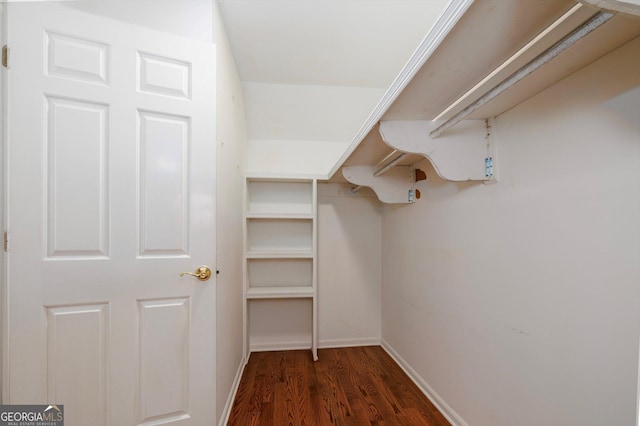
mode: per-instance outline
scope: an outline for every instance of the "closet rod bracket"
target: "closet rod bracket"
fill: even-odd
[[[344,178],[351,183],[357,185],[350,190],[355,193],[363,187],[368,187],[372,189],[380,201],[384,203],[405,204],[411,204],[421,197],[420,190],[414,186],[416,182],[426,179],[426,174],[422,170],[409,166],[395,166],[391,168],[383,175],[376,176],[376,167],[372,166],[343,166],[342,171]]]
[[[493,118],[485,120],[463,120],[456,128],[436,139],[430,137],[429,133],[439,123],[427,120],[380,121],[379,131],[383,141],[392,148],[402,152],[422,155],[430,161],[438,175],[444,179],[452,181],[495,181],[497,168],[496,145],[495,137],[493,133]]]

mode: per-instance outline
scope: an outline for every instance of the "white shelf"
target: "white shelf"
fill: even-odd
[[[312,286],[299,286],[295,287],[291,286],[281,286],[279,287],[251,287],[247,290],[246,295],[247,299],[257,299],[302,298],[312,298],[316,294]]]
[[[313,259],[315,256],[315,252],[311,251],[277,251],[275,250],[271,251],[265,250],[263,251],[249,251],[245,254],[247,259]]]
[[[245,217],[248,219],[281,219],[304,220],[313,220],[313,214],[309,213],[281,213],[273,212],[275,213],[253,212],[248,212]]]
[[[292,348],[311,347],[314,360],[317,360],[317,184],[316,178],[260,176],[246,177],[245,194],[244,247],[245,251],[244,283],[245,295],[244,313],[245,353],[247,358],[252,350],[283,350]]]

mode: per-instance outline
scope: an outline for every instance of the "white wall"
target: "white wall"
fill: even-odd
[[[259,174],[277,174],[281,171],[285,174],[311,175],[324,178],[349,145],[348,143],[313,141],[298,142],[289,140],[248,140],[248,151],[247,168],[250,173]]]
[[[427,164],[428,181],[421,183],[422,199],[414,205],[387,209],[383,215],[383,248],[382,333],[384,341],[469,425],[630,425],[636,423],[636,393],[638,377],[638,340],[640,333],[640,60],[640,39],[635,40],[497,118],[496,128],[499,147],[499,183],[492,186],[441,181]]]
[[[242,232],[243,204],[243,182],[245,170],[247,137],[241,85],[218,9],[214,2],[214,36],[217,52],[217,166],[217,269],[221,270],[217,278],[216,313],[217,352],[216,357],[216,392],[217,422],[226,416],[232,402],[232,389],[243,362],[243,318],[242,314],[243,294],[243,256]]]
[[[375,88],[295,85],[255,83],[243,83],[243,89],[248,124],[249,146],[247,167],[250,173],[264,173],[326,175],[342,154],[383,95],[385,90]]]
[[[243,88],[249,125],[248,131],[250,139],[305,141],[349,142],[383,95],[384,89],[373,88],[271,84],[244,82]]]
[[[363,190],[354,195],[350,192],[350,185],[328,184],[318,184],[318,334],[320,347],[332,347],[362,345],[379,345],[381,337],[381,220],[380,205],[372,192]]]

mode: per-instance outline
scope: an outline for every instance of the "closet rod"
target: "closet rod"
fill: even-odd
[[[546,50],[491,89],[471,104],[430,132],[429,137],[434,139],[442,135],[444,131],[454,126],[480,108],[501,94],[535,71],[599,27],[611,19],[614,15],[613,13],[603,12],[598,12],[597,14]]]
[[[397,154],[398,154],[398,151],[394,149],[393,151],[392,151],[377,163],[376,166],[380,166],[386,163],[386,162]]]
[[[374,173],[374,177],[378,177],[385,173],[392,167],[399,163],[407,154],[405,153],[401,153],[400,155],[393,160],[386,164],[386,165],[379,169]]]

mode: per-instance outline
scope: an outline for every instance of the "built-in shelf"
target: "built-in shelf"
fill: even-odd
[[[637,1],[611,0],[550,0],[505,2],[501,0],[452,0],[363,125],[344,154],[328,174],[329,180],[335,182],[352,182],[356,191],[360,185],[371,187],[382,202],[411,204],[407,195],[414,186],[402,178],[404,171],[393,173],[394,169],[410,170],[427,159],[441,178],[453,181],[475,181],[488,183],[497,181],[499,161],[496,151],[499,141],[493,130],[494,118],[618,47],[640,35],[640,6]]]
[[[247,219],[285,219],[312,220],[314,216],[310,213],[257,213],[249,212],[245,215]]]
[[[247,180],[247,212],[250,215],[269,215],[278,217],[304,215],[313,217],[312,204],[312,187],[309,180],[303,179],[263,178],[253,178],[249,177]]]
[[[281,286],[277,287],[251,287],[247,290],[246,295],[247,299],[265,299],[308,298],[314,297],[315,292],[313,288],[309,286],[300,286],[296,287],[288,286]]]
[[[245,201],[244,245],[245,249],[244,297],[245,351],[248,358],[250,351],[310,348],[316,361],[317,355],[317,182],[315,178],[277,176],[250,176],[246,178]]]

